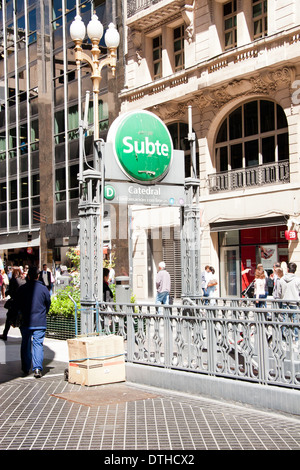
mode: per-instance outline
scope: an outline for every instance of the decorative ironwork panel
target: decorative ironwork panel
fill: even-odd
[[[172,306],[141,304],[104,304],[99,307],[97,330],[100,334],[118,334],[124,336],[127,361],[172,369],[202,373],[213,376],[300,389],[300,359],[299,334],[300,302],[296,309],[290,309],[288,304],[284,306],[270,301],[262,308],[258,308],[253,299],[238,299],[218,298],[207,301],[207,298],[200,297],[186,300],[185,304]]]

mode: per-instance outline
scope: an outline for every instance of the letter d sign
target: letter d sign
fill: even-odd
[[[113,186],[109,185],[105,185],[104,192],[104,197],[105,199],[110,200],[114,199],[115,195],[115,190]]]

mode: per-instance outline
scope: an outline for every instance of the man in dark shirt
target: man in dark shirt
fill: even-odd
[[[38,280],[42,282],[47,288],[50,292],[51,296],[52,294],[53,284],[52,277],[52,273],[48,270],[47,265],[48,264],[43,264],[43,270],[41,271],[40,272],[38,276]]]
[[[17,298],[17,308],[21,318],[20,330],[22,335],[21,352],[21,357],[22,369],[25,374],[29,373],[31,365],[34,372],[34,376],[38,378],[42,376],[44,352],[43,343],[46,330],[46,315],[49,310],[51,302],[50,294],[46,286],[42,282],[38,280],[38,270],[35,266],[31,266],[28,272],[28,282],[19,288]]]

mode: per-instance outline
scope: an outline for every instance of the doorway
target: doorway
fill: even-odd
[[[220,271],[222,280],[220,293],[221,297],[228,296],[240,296],[241,292],[240,279],[241,276],[240,271],[240,262],[239,247],[221,247],[220,260]]]

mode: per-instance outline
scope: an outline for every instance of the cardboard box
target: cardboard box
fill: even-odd
[[[122,336],[110,335],[104,335],[102,336],[76,338],[67,340],[69,353],[69,372],[68,381],[72,383],[89,386],[105,384],[125,381],[124,341]]]

